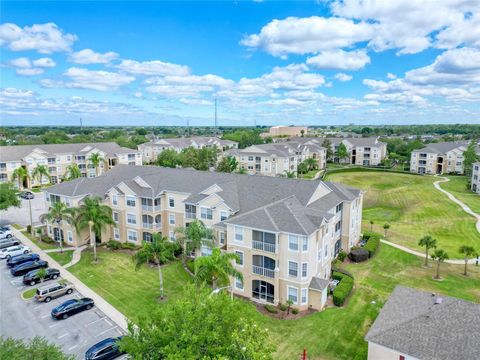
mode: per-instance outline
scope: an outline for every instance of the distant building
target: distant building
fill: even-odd
[[[322,143],[327,139],[330,141],[334,155],[333,162],[337,162],[363,166],[375,166],[380,165],[381,161],[387,157],[387,144],[382,142],[376,137],[351,137],[349,138],[319,138],[318,142]],[[341,159],[335,155],[341,143],[344,144],[348,153],[348,157]]]
[[[368,360],[467,360],[480,359],[480,305],[452,297],[438,295],[397,285],[364,339],[368,342]]]
[[[58,182],[65,176],[68,165],[77,164],[81,171],[83,177],[94,177],[103,173],[118,164],[142,165],[142,157],[139,151],[128,148],[122,147],[113,142],[106,142],[104,143],[46,144],[36,145],[26,145],[4,146],[0,147],[0,182],[11,181],[13,172],[20,167],[26,168],[30,176],[37,165],[43,165],[47,166],[51,177],[50,182],[54,184]],[[99,153],[104,160],[97,170],[88,160],[93,153]],[[27,187],[41,185],[37,180],[30,177],[23,186]],[[47,183],[47,178],[42,182]]]
[[[480,194],[480,162],[478,162],[473,164],[472,174],[471,183],[471,190],[476,193]]]
[[[158,155],[164,150],[168,149],[172,149],[179,152],[186,148],[191,147],[198,149],[206,147],[217,147],[222,152],[229,149],[238,147],[238,143],[233,141],[221,139],[217,137],[206,137],[196,136],[198,137],[178,138],[170,138],[156,139],[138,146],[138,150],[142,152],[143,160],[145,162],[151,162],[156,160]]]
[[[281,136],[291,136],[289,137],[297,136],[301,136],[305,134],[307,134],[308,128],[304,126],[275,126],[270,128],[269,133],[266,135],[274,137]]]

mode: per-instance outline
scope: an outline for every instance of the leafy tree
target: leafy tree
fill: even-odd
[[[223,286],[229,283],[229,277],[235,277],[243,280],[243,274],[236,269],[233,264],[233,261],[240,261],[240,258],[235,253],[222,253],[219,248],[214,248],[211,255],[207,256],[202,256],[195,259],[195,272],[197,281],[202,282],[211,282],[214,290],[219,286]]]
[[[469,145],[467,149],[463,154],[464,158],[464,169],[465,175],[469,178],[471,178],[472,172],[473,163],[474,163],[480,159],[476,152],[476,140],[472,140]]]
[[[43,179],[46,178],[50,181],[50,176],[48,168],[46,165],[37,165],[32,172],[32,176],[31,174],[32,179],[36,179],[38,182],[38,183],[42,184]]]
[[[270,343],[267,330],[255,323],[251,317],[246,317],[240,310],[241,300],[236,299],[232,301],[226,293],[219,293],[214,296],[210,295],[211,290],[204,287],[196,288],[190,285],[186,289],[181,298],[174,302],[169,302],[160,307],[156,307],[134,324],[129,324],[128,335],[123,338],[120,346],[134,359],[230,359],[272,360],[275,349]]]
[[[459,252],[464,255],[465,264],[464,269],[464,275],[467,276],[467,269],[468,261],[469,257],[472,257],[477,254],[475,250],[472,246],[463,245],[459,248]]]
[[[21,202],[16,193],[17,192],[15,187],[13,183],[9,182],[3,182],[5,183],[0,183],[0,210],[6,210],[11,207],[19,207],[21,206]]]
[[[301,131],[301,137],[304,137],[305,135],[305,131],[303,128]]]
[[[230,173],[234,172],[237,168],[238,167],[238,163],[235,157],[233,156],[224,156],[219,162],[216,169],[217,172],[221,172]]]
[[[101,164],[104,160],[100,153],[96,152],[97,153],[92,153],[87,160],[94,166],[96,173],[97,178],[99,175],[99,170],[100,162]]]
[[[217,160],[218,150],[216,147],[210,148],[205,147],[200,149],[196,149],[192,147],[184,149],[179,153],[180,159],[180,164],[185,168],[191,167],[198,170],[209,170],[209,168],[215,166]]]
[[[101,204],[101,197],[86,197],[80,207],[75,209],[74,222],[77,232],[79,233],[88,226],[90,239],[90,244],[93,248],[94,254],[94,261],[97,261],[96,246],[96,237],[100,237],[102,230],[106,228],[109,225],[114,225],[115,223],[112,217],[112,212],[111,207]]]
[[[38,273],[36,273],[41,282],[42,284],[44,280],[47,275],[47,270],[45,268],[41,268],[36,272]]]
[[[431,255],[432,259],[437,262],[437,265],[435,279],[440,279],[440,264],[446,260],[450,259],[449,258],[448,254],[443,250],[441,249],[435,249],[435,250]]]
[[[327,161],[331,161],[333,157],[334,153],[333,153],[331,141],[327,138],[325,138],[322,143],[322,147],[326,148],[326,157]]]
[[[75,212],[73,208],[69,208],[65,203],[59,201],[54,203],[53,203],[48,212],[40,217],[41,222],[49,222],[58,226],[64,221],[69,224],[73,224],[74,218],[74,214]],[[60,245],[60,251],[63,252],[63,242],[60,236],[59,247]]]
[[[225,134],[223,135],[223,139],[234,141],[238,142],[238,147],[241,149],[251,146],[252,145],[261,144],[265,143],[260,134],[261,129],[250,130],[240,129],[242,130],[237,130],[231,133]]]
[[[0,359],[19,360],[74,360],[75,356],[71,355],[67,355],[62,352],[61,347],[50,343],[44,338],[40,337],[36,337],[30,340],[16,339],[10,337],[6,338],[0,335]]]
[[[174,168],[178,165],[180,165],[180,160],[179,155],[175,150],[171,149],[165,149],[157,156],[156,165],[166,167]]]
[[[304,174],[308,172],[308,164],[307,166],[306,162],[303,162],[297,165],[297,173],[300,174]]]
[[[76,164],[72,164],[67,166],[65,176],[66,180],[72,180],[78,178],[80,178],[82,175],[81,171],[78,165]]]
[[[200,249],[203,244],[207,244],[212,245],[212,241],[214,237],[213,231],[205,226],[203,222],[197,219],[195,219],[189,226],[185,227],[178,227],[175,231],[181,235],[177,239],[177,241],[180,245],[182,249],[182,261],[185,268],[186,266],[186,257],[189,253],[194,252]]]
[[[311,157],[306,159],[305,158],[304,163],[307,165],[308,171],[315,170],[318,168],[318,164],[317,160]]]
[[[429,250],[433,248],[434,249],[435,249],[437,245],[437,241],[430,236],[431,235],[426,235],[420,239],[418,245],[424,247],[425,247],[425,261],[424,265],[427,266],[428,266],[428,258]]]
[[[383,226],[385,237],[386,239],[387,237],[387,233],[390,228],[390,224],[386,223],[383,225]]]
[[[23,188],[23,184],[30,178],[30,176],[26,168],[22,167],[19,167],[14,170],[12,174],[12,181],[18,180],[18,189],[22,189]]]
[[[336,154],[340,161],[341,162],[345,159],[349,159],[349,155],[350,156],[346,147],[343,143],[340,143],[337,149],[337,154]]]
[[[154,262],[157,266],[159,277],[160,300],[164,300],[164,290],[163,275],[161,265],[162,264],[174,258],[173,249],[167,238],[163,237],[158,234],[153,234],[151,242],[143,242],[142,248],[135,253],[132,258],[135,264],[135,270],[138,270],[144,264],[150,262]]]
[[[286,302],[287,306],[287,315],[289,314],[292,306],[293,305],[293,301],[290,299],[289,298]]]

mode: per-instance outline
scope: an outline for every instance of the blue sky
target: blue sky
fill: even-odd
[[[218,98],[219,123],[224,125],[283,124],[329,125],[340,124],[480,123],[480,3],[473,0],[418,1],[406,0],[368,2],[353,0],[276,2],[266,1],[159,2],[83,2],[35,2],[5,1],[1,2],[0,33],[1,66],[0,119],[2,125],[78,124],[80,116],[86,125],[158,125],[213,124],[213,101]]]

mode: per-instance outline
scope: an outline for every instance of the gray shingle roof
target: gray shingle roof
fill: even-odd
[[[309,285],[309,289],[319,291],[323,291],[328,286],[329,282],[328,280],[316,277],[312,277],[311,281]]]
[[[365,339],[374,343],[422,360],[467,360],[480,358],[480,305],[455,298],[446,296],[440,296],[440,302],[437,295],[401,286],[397,286],[384,306],[367,335]]]
[[[196,137],[174,138],[164,138],[156,139],[150,142],[142,145],[156,146],[154,145],[162,145],[169,146],[177,148],[186,148],[195,145],[205,146],[206,145],[228,146],[232,146],[239,143],[228,140],[221,139],[217,137],[195,136]]]
[[[443,142],[433,143],[427,144],[424,148],[416,150],[413,151],[416,152],[424,152],[439,153],[444,154],[447,152],[463,146],[463,147],[467,147],[469,143],[464,141],[462,142]]]

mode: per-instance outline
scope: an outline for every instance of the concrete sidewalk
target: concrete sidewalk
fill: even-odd
[[[63,278],[72,283],[75,287],[84,297],[88,297],[94,300],[95,304],[100,310],[120,327],[123,331],[127,331],[127,320],[125,316],[95,292],[84,284],[77,278],[52,258],[45,251],[41,249],[27,237],[17,230],[12,227],[12,230],[15,236],[25,245],[29,247],[33,252],[38,254],[44,260],[48,262],[50,266],[59,269]]]

